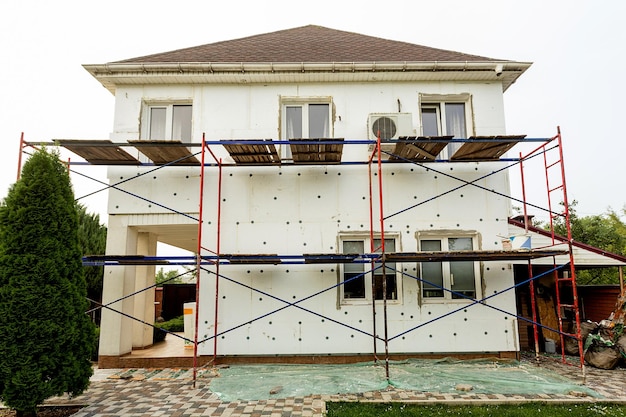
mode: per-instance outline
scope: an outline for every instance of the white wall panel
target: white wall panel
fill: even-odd
[[[333,97],[333,136],[356,140],[367,139],[367,114],[398,111],[412,113],[412,127],[417,134],[420,130],[418,94],[471,94],[476,134],[483,135],[504,134],[504,119],[501,86],[494,84],[460,84],[452,82],[254,85],[119,87],[116,96],[115,131],[111,137],[116,140],[138,139],[143,102],[187,99],[193,102],[193,138],[198,143],[204,132],[207,140],[280,138],[280,97]],[[338,235],[369,231],[369,175],[366,166],[225,167],[223,171],[221,214],[221,253],[268,254],[337,253]],[[335,320],[367,332],[372,332],[372,305],[338,305],[337,265],[327,265],[256,265],[220,266],[220,274],[268,294],[263,294],[221,278],[218,299],[218,332],[242,326],[218,338],[218,354],[256,355],[299,354],[321,355],[371,353],[373,340],[357,331],[331,322]],[[483,178],[501,164],[437,163],[420,165],[384,164],[383,190],[385,214],[396,214],[384,221],[386,232],[399,236],[398,251],[417,251],[416,232],[452,229],[475,231],[480,234],[482,249],[502,249],[500,236],[508,234],[509,199],[485,191],[493,189],[506,195],[509,189],[507,173]],[[441,352],[510,351],[518,348],[511,317],[482,305],[475,305],[397,338],[390,343],[391,352]],[[140,178],[118,185],[127,192],[110,191],[109,213],[118,216],[146,216],[147,221],[159,222],[158,215],[176,216],[171,212],[198,213],[200,168],[170,168],[148,173],[149,168],[110,167],[108,176],[113,183],[144,173]],[[402,278],[400,302],[389,302],[389,336],[393,336],[469,304],[461,300],[447,303],[419,302],[419,281],[408,276]],[[217,227],[217,168],[209,167],[205,170],[203,247],[215,249]],[[213,335],[215,304],[215,274],[203,273],[200,294],[200,337]],[[512,286],[513,272],[506,263],[483,264],[485,296]],[[291,306],[259,320],[255,319],[326,288],[332,289],[301,304],[324,317]],[[513,290],[486,303],[508,311],[516,311]],[[367,145],[344,146],[344,160],[363,160],[368,156]],[[417,264],[408,263],[401,265],[406,274],[417,277]],[[213,354],[213,340],[199,346],[200,354]],[[210,148],[227,163],[230,156],[219,146]],[[382,307],[378,305],[377,332],[383,334]],[[373,175],[374,193],[378,197],[378,177]],[[473,181],[482,188],[465,184]]]

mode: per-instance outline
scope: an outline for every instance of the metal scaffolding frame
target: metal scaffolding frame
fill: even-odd
[[[566,361],[565,337],[577,339],[580,365],[584,382],[585,376],[584,343],[581,336],[581,322],[576,279],[576,272],[573,247],[573,241],[570,217],[570,209],[567,190],[562,139],[561,132],[559,127],[556,135],[551,142],[543,144],[525,155],[520,154],[520,167],[523,195],[525,195],[525,181],[523,161],[533,156],[541,155],[543,164],[549,217],[549,229],[552,246],[556,245],[555,219],[562,218],[566,230],[567,248],[569,263],[561,268],[557,266],[556,258],[553,256],[553,277],[555,284],[556,307],[562,362]],[[564,330],[564,320],[567,310],[574,314],[574,332]],[[534,280],[530,280],[532,312],[536,316],[536,308],[534,286]],[[536,356],[539,352],[538,345],[538,329],[536,317],[533,320]],[[563,210],[559,212],[553,211],[553,193],[559,201],[555,203],[563,205]],[[556,152],[556,157],[549,159],[548,147],[550,144]],[[527,208],[524,203],[524,225],[529,226]],[[529,262],[529,274],[532,279],[532,266]],[[556,175],[550,175],[554,170],[558,171]],[[563,301],[565,296],[568,302]]]
[[[546,328],[560,334],[564,362],[564,337],[577,338],[584,377],[584,364],[569,214],[566,190],[561,136],[560,129],[555,137],[532,139],[519,136],[474,137],[466,139],[453,139],[449,137],[405,137],[395,141],[326,139],[278,141],[268,140],[237,140],[207,141],[203,135],[201,145],[168,141],[132,141],[121,143],[99,140],[58,140],[48,143],[28,143],[21,134],[18,164],[18,180],[21,169],[22,154],[26,148],[41,145],[62,146],[85,159],[86,163],[68,161],[68,170],[73,165],[120,165],[153,167],[157,170],[172,166],[188,165],[200,167],[199,219],[121,189],[121,183],[138,178],[143,174],[112,184],[87,177],[106,186],[96,192],[112,188],[197,221],[197,252],[195,256],[168,257],[134,255],[122,256],[88,256],[83,259],[83,265],[195,265],[196,285],[195,332],[193,342],[193,380],[195,386],[199,344],[213,340],[213,362],[218,356],[217,337],[292,306],[373,338],[373,359],[378,363],[377,341],[383,341],[386,377],[389,381],[389,342],[408,333],[475,305],[491,308],[533,325],[536,355],[539,355],[538,328]],[[369,213],[370,253],[356,254],[309,254],[289,255],[225,254],[221,252],[221,218],[222,168],[226,166],[282,165],[274,146],[280,144],[291,145],[294,157],[290,164],[339,165],[367,164],[369,181]],[[545,248],[538,250],[389,253],[385,247],[385,220],[466,186],[476,187],[523,204],[526,219],[528,206],[549,212],[553,246],[555,245],[553,217],[562,215],[568,231],[568,250]],[[410,278],[467,299],[470,303],[395,335],[388,335],[386,279],[382,279],[383,336],[379,336],[374,318],[372,334],[300,306],[302,302],[381,268],[390,269],[404,278]],[[371,265],[362,275],[343,281],[296,301],[285,300],[232,279],[220,272],[220,265],[263,264],[342,264],[355,262]],[[386,262],[425,262],[457,260],[485,261],[528,260],[529,279],[481,299],[472,298],[386,265]],[[383,166],[396,163],[410,163],[460,181],[459,186],[392,214],[384,215]],[[286,305],[230,329],[218,330],[219,280],[226,280],[270,297]],[[540,155],[544,156],[548,196],[557,191],[563,191],[565,212],[557,213],[526,201],[523,162]],[[553,274],[556,281],[559,328],[553,329],[538,322],[536,312],[534,282],[548,273]],[[206,168],[217,169],[217,218],[215,251],[202,247],[205,174]],[[202,271],[215,278],[214,333],[199,341],[200,284]],[[432,167],[434,162],[461,162],[500,161],[509,165],[471,181],[467,181]],[[485,301],[523,285],[530,285],[532,319],[488,305]],[[508,169],[519,164],[522,175],[522,200],[475,184],[480,180]],[[367,162],[341,162],[341,147],[352,144],[374,146]],[[519,142],[542,144],[534,150],[517,158],[501,158],[504,153]],[[547,272],[533,277],[532,259],[552,257],[555,265]],[[148,326],[154,325],[115,309],[111,305],[155,287],[151,286],[96,308],[106,308]],[[565,333],[563,326],[563,313],[566,308],[575,312],[576,333]],[[463,145],[449,160],[437,160],[436,156],[448,143],[459,143]],[[558,277],[558,271],[564,267],[556,264],[556,256],[569,255],[569,277]],[[572,304],[562,303],[559,291],[562,283],[570,285],[574,300]],[[236,163],[224,163],[211,149],[215,146],[224,146]],[[152,163],[141,162],[124,151],[123,147],[134,147],[151,159]],[[548,170],[554,166],[560,167],[561,181],[555,188],[549,182]],[[560,154],[556,162],[549,163],[545,155],[556,148]],[[382,144],[396,144],[393,152],[384,150]],[[381,248],[374,247],[374,234],[381,239]],[[372,315],[376,316],[376,299],[372,296]],[[202,150],[192,153],[189,149],[198,147]],[[375,218],[375,203],[379,216]],[[377,177],[377,182],[372,181],[372,176]],[[386,153],[388,160],[382,161]]]

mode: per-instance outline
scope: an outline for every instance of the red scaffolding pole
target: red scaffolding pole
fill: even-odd
[[[221,202],[222,180],[222,166],[221,159],[218,159],[206,143],[205,134],[203,134],[202,141],[201,164],[199,202],[199,213],[197,239],[196,270],[196,283],[194,340],[193,367],[193,384],[195,388],[197,373],[198,341],[199,325],[200,285],[201,277],[202,253],[203,249],[202,240],[203,218],[205,169],[206,152],[207,150],[217,164],[218,168],[217,205],[216,247],[215,254],[217,257],[214,262],[216,270],[215,275],[216,284],[215,291],[214,324],[213,347],[213,361],[215,362],[217,355],[218,310],[219,302],[219,278],[220,258],[221,249],[220,245],[221,239]]]
[[[533,330],[535,357],[538,358],[540,353],[539,344],[537,312],[536,300],[534,294],[535,294],[535,290],[533,270],[531,261],[529,260],[527,264],[528,271],[529,287],[531,298],[531,310]],[[520,162],[519,164],[520,168],[522,191],[522,201],[527,202],[526,195],[524,168],[522,153],[520,153]],[[525,233],[528,233],[528,226],[529,218],[526,204],[523,204],[523,209]]]
[[[384,206],[382,169],[381,144],[380,131],[377,138],[377,150],[378,158],[377,162],[378,172],[379,209],[379,214],[381,245],[380,249],[382,256],[382,261],[381,265],[382,271],[382,286],[383,308],[384,338],[385,360],[385,373],[388,383],[390,379],[389,366],[389,348],[388,344],[389,340],[388,331],[387,292],[386,266],[385,261],[385,238],[384,215]],[[372,295],[374,305],[375,303],[375,294]]]
[[[369,205],[370,213],[370,247],[371,253],[376,253],[379,249],[381,254],[382,282],[383,319],[384,329],[385,372],[387,381],[390,379],[389,368],[389,351],[388,344],[389,340],[388,331],[387,302],[387,287],[385,257],[385,239],[383,193],[382,164],[381,139],[379,131],[375,147],[368,160],[369,192],[370,201]],[[377,158],[377,167],[376,174],[378,177],[378,201],[379,217],[380,237],[381,243],[379,247],[375,246],[374,225],[374,214],[373,209],[374,197],[372,177],[372,163],[375,155]],[[376,282],[374,274],[376,268],[375,259],[372,258],[371,262],[372,286],[373,339],[374,347],[374,357],[376,362],[378,361],[377,352],[376,309]]]
[[[18,159],[17,174],[16,179],[19,180],[20,178],[21,173],[22,157],[24,145],[24,134],[22,131],[20,138],[20,143],[19,148]]]
[[[379,151],[379,147],[380,141],[378,141],[377,145],[371,154],[368,161],[369,198],[369,223],[370,245],[370,253],[375,253],[374,236],[374,219],[373,204],[374,200],[372,174],[372,162],[374,157]],[[372,320],[373,348],[374,362],[378,363],[377,346],[377,337],[376,314],[376,304],[374,298],[372,301]],[[370,268],[373,272],[375,268],[375,260],[371,259]],[[372,278],[371,289],[372,287],[372,294],[375,294],[375,282]]]

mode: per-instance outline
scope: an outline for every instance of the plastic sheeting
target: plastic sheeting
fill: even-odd
[[[453,393],[458,392],[455,387],[459,384],[472,385],[472,393],[533,395],[540,394],[566,394],[572,391],[584,392],[590,396],[599,397],[594,391],[547,370],[513,361],[508,362],[482,360],[478,361],[444,360],[411,360],[390,363],[390,382],[386,381],[384,363],[375,364],[371,362],[347,365],[244,365],[221,369],[219,377],[213,379],[210,384],[210,389],[224,401],[247,400],[260,400],[274,398],[298,397],[315,394],[353,394],[386,389],[390,385],[400,389],[425,392]]]
[[[211,381],[210,388],[214,393],[218,394],[223,401],[246,400],[259,400],[273,398],[299,397],[314,394],[354,393],[381,390],[387,387],[384,368],[371,362],[366,364],[340,365],[255,365],[235,366],[220,370],[220,376]],[[283,387],[275,394],[268,393],[278,387]]]
[[[390,367],[391,385],[402,389],[446,393],[455,392],[456,384],[467,384],[472,386],[472,392],[490,394],[514,394],[525,395],[548,394],[566,394],[572,391],[582,391],[593,396],[599,396],[594,391],[573,382],[566,378],[555,373],[535,366],[522,364],[518,362],[497,362],[481,360],[477,361],[463,361],[446,359],[437,361],[413,361],[400,365],[393,365],[393,373]]]

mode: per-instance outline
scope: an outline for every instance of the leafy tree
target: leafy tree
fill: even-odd
[[[11,187],[0,207],[0,401],[17,411],[19,415],[35,415],[37,406],[48,398],[66,393],[72,396],[79,395],[87,388],[92,371],[90,359],[94,344],[95,332],[93,324],[87,315],[86,287],[78,239],[78,217],[68,173],[56,154],[49,153],[44,149],[35,152],[23,166],[22,177]]]
[[[626,255],[626,224],[621,220],[620,215],[610,208],[605,214],[579,217],[575,209],[578,201],[574,200],[570,205],[570,223],[573,240],[593,246],[620,255]],[[617,268],[603,268],[599,269],[583,270],[577,271],[577,283],[582,284],[619,284],[619,278]],[[567,236],[567,230],[563,217],[557,217],[554,222],[555,232],[563,236]],[[622,208],[621,214],[626,216],[626,208]]]
[[[93,255],[105,255],[107,228],[100,221],[99,215],[88,213],[86,207],[80,204],[76,204],[76,209],[78,213],[78,240],[82,256]],[[102,302],[104,266],[86,266],[84,268],[87,287],[87,297],[97,302]],[[95,319],[99,324],[99,315]],[[94,311],[100,313],[99,309]]]
[[[186,267],[184,273],[179,273],[178,270],[172,270],[166,271],[162,268],[160,268],[155,277],[155,280],[157,287],[161,287],[164,284],[180,284],[186,282],[191,282],[194,278],[191,274],[195,271]]]

